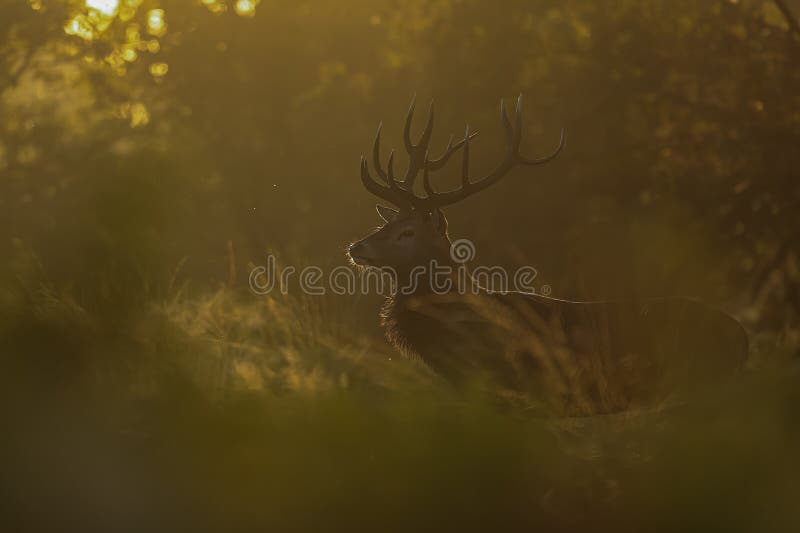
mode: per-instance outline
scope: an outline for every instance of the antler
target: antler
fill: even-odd
[[[565,144],[565,133],[562,129],[559,144],[555,151],[546,157],[534,159],[523,156],[520,152],[522,125],[522,94],[517,99],[515,121],[513,125],[506,112],[504,101],[500,101],[500,112],[508,142],[508,146],[505,158],[492,172],[476,181],[472,181],[469,176],[469,148],[471,140],[476,136],[478,132],[470,132],[468,125],[463,139],[454,144],[452,135],[442,156],[436,159],[430,159],[428,147],[433,127],[433,103],[431,103],[427,124],[418,144],[413,144],[410,137],[410,129],[416,103],[413,99],[407,115],[404,130],[404,143],[409,156],[409,166],[402,181],[398,183],[393,170],[394,150],[390,154],[387,165],[387,172],[380,165],[380,142],[381,126],[379,126],[373,147],[373,161],[378,175],[387,186],[380,185],[370,176],[366,158],[361,156],[361,179],[368,191],[390,202],[403,210],[430,210],[459,202],[499,181],[516,165],[540,165],[548,162],[558,156]],[[454,153],[463,147],[461,188],[445,192],[435,192],[430,181],[430,174],[443,168]],[[427,196],[419,197],[413,193],[414,183],[421,169],[423,173],[423,186]]]

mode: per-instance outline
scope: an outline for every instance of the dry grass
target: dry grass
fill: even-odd
[[[679,406],[575,419],[498,407],[479,391],[452,392],[419,366],[398,359],[387,346],[353,323],[339,301],[277,295],[258,298],[225,286],[203,291],[166,283],[163,290],[110,289],[106,306],[99,295],[82,298],[77,290],[51,287],[43,276],[28,271],[2,292],[3,390],[7,436],[2,445],[5,518],[11,530],[134,530],[173,531],[190,527],[220,531],[247,530],[472,529],[572,531],[577,530],[794,530],[800,523],[795,504],[800,492],[797,373],[751,372],[729,386],[704,393]]]

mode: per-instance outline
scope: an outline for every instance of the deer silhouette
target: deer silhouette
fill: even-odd
[[[747,335],[739,323],[727,314],[690,299],[673,297],[636,300],[576,302],[521,292],[494,292],[480,287],[467,275],[467,285],[453,283],[448,291],[434,290],[429,265],[435,264],[455,271],[462,266],[452,256],[447,220],[441,208],[461,201],[500,181],[513,167],[542,165],[555,159],[565,147],[564,130],[554,152],[542,158],[529,158],[520,153],[522,126],[522,96],[518,97],[513,123],[501,99],[500,115],[507,141],[504,159],[488,174],[474,180],[470,175],[470,144],[476,134],[467,127],[462,139],[454,143],[452,136],[440,158],[431,158],[429,148],[434,120],[433,103],[420,140],[414,145],[410,131],[415,108],[413,100],[406,117],[403,138],[409,161],[405,176],[399,180],[394,171],[394,150],[389,156],[385,170],[380,160],[381,129],[380,125],[371,151],[377,179],[371,177],[366,157],[361,158],[361,182],[369,192],[395,207],[376,206],[384,225],[348,247],[348,257],[355,266],[390,270],[398,281],[395,291],[388,297],[379,316],[389,342],[406,355],[419,359],[448,382],[460,386],[476,379],[492,384],[502,396],[530,404],[543,401],[568,413],[609,412],[666,398],[678,391],[699,387],[729,374],[743,363],[748,351]],[[461,151],[461,186],[449,191],[435,191],[430,177]],[[415,194],[414,186],[420,174],[425,195]],[[405,285],[400,281],[414,278],[414,285]]]

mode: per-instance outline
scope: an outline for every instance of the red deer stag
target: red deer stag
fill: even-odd
[[[428,277],[416,278],[412,290],[395,290],[382,307],[381,320],[389,342],[406,354],[420,359],[445,380],[458,385],[480,376],[506,397],[525,402],[546,402],[568,413],[607,412],[656,401],[691,387],[703,386],[740,365],[746,356],[748,345],[744,329],[731,316],[686,298],[663,298],[634,301],[571,302],[530,293],[512,292],[496,293],[476,287],[470,277],[468,291],[454,282],[449,292],[434,291]],[[433,127],[433,105],[419,143],[413,144],[410,133],[415,103],[408,110],[404,130],[404,142],[410,162],[402,180],[395,176],[393,151],[384,170],[380,160],[380,126],[374,142],[372,156],[379,182],[371,177],[366,158],[361,158],[361,179],[367,191],[398,208],[376,207],[385,224],[366,237],[350,245],[347,253],[354,265],[392,270],[399,287],[433,262],[456,270],[462,266],[453,261],[446,218],[441,210],[497,183],[516,166],[537,166],[553,160],[564,147],[564,132],[555,152],[537,160],[521,155],[522,112],[520,95],[513,124],[501,99],[500,114],[507,141],[505,156],[493,171],[478,180],[469,177],[470,144],[475,134],[467,130],[463,138],[454,145],[452,137],[442,156],[433,160],[428,153]],[[442,168],[460,150],[462,162],[460,188],[444,192],[433,189],[430,175]],[[421,173],[424,197],[414,193],[415,181]]]

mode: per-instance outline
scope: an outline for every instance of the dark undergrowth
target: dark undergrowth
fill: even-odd
[[[777,354],[762,354],[760,363],[733,380],[669,406],[603,416],[570,418],[496,406],[480,391],[455,393],[421,367],[398,358],[382,342],[353,333],[366,328],[348,327],[348,312],[329,301],[316,302],[283,296],[259,298],[224,287],[203,295],[166,283],[162,289],[119,292],[56,290],[39,275],[20,276],[2,292],[2,405],[4,425],[1,489],[6,531],[358,530],[727,531],[796,531],[800,524],[796,504],[800,491],[800,424],[796,415],[800,372]]]

